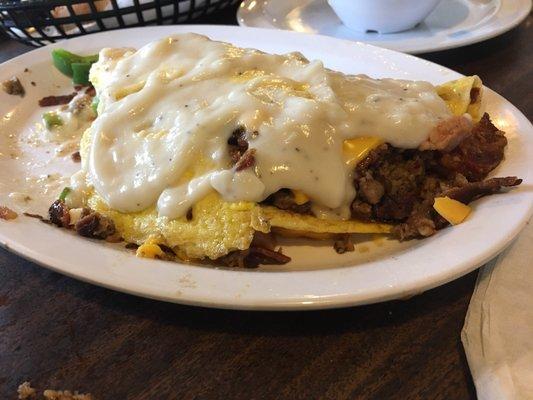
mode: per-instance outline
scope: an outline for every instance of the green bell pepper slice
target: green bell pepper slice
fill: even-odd
[[[52,52],[52,58],[54,66],[61,72],[68,76],[73,78],[76,73],[76,78],[80,81],[85,81],[88,83],[88,73],[91,64],[98,61],[98,55],[81,56],[62,49],[54,49]],[[79,65],[74,67],[74,64],[83,64],[83,66]],[[84,78],[85,74],[87,78]]]
[[[64,202],[66,198],[70,193],[73,190],[69,187],[65,187],[62,191],[60,195],[59,196],[59,200]]]
[[[92,63],[83,62],[81,63],[72,63],[71,66],[73,74],[72,75],[73,83],[81,85],[89,85],[89,73]]]

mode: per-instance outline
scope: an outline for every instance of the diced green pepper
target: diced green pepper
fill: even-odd
[[[98,108],[99,100],[98,96],[95,96],[92,101],[91,106],[92,109],[95,114],[98,115],[97,108]]]
[[[71,64],[75,58],[77,61],[77,56],[65,50],[61,49],[53,49],[52,52],[52,57],[54,65],[59,71],[68,76],[72,76],[72,71]]]
[[[65,201],[66,198],[71,191],[71,188],[67,187],[65,187],[62,191],[60,195],[59,196],[59,200],[61,201]]]
[[[47,129],[52,129],[55,127],[62,126],[63,124],[63,119],[57,114],[53,112],[47,112],[42,115],[45,125]]]
[[[92,64],[84,62],[82,63],[72,63],[71,66],[73,73],[72,77],[74,84],[85,85],[89,85],[89,72]]]
[[[62,49],[53,49],[52,52],[52,59],[55,66],[59,71],[68,76],[71,77],[75,74],[73,64],[89,64],[89,70],[91,64],[98,61],[98,55],[81,56],[70,52],[66,50]],[[78,67],[81,74],[81,68],[85,70],[86,66],[83,67]],[[86,74],[88,77],[88,69]]]

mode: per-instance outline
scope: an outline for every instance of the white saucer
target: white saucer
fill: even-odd
[[[320,34],[364,42],[374,45],[412,54],[442,50],[459,47],[478,42],[497,36],[513,28],[526,18],[532,8],[532,0],[443,0],[425,20],[414,29],[403,32],[391,34],[365,33],[353,31],[344,26],[325,0],[246,0],[241,3],[237,16],[238,21],[241,26],[281,29]]]

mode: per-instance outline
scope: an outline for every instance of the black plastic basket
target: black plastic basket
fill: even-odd
[[[79,36],[93,32],[155,24],[174,24],[191,22],[209,14],[233,5],[240,0],[107,0],[106,8],[98,11],[95,1],[85,0],[0,0],[0,27],[11,37],[24,43],[36,46],[42,46],[60,40]],[[78,7],[85,7],[85,12],[81,13]]]

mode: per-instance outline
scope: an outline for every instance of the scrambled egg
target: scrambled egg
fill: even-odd
[[[452,113],[459,116],[467,113],[471,115],[474,121],[479,121],[483,115],[482,104],[482,81],[478,76],[474,75],[461,78],[453,81],[447,82],[437,87],[437,93],[447,104]]]

